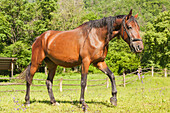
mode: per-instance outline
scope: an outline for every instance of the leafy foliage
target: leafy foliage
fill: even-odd
[[[31,8],[33,4],[29,4],[26,0],[2,0],[0,3],[1,7],[0,5],[1,16],[0,18],[2,18],[0,26],[1,24],[1,32],[0,37],[1,35],[1,40],[7,43],[8,44],[14,44],[16,41],[23,40],[26,38],[31,38],[26,36],[27,32],[28,22],[32,20],[32,14],[33,10],[31,10]]]
[[[144,36],[145,42],[145,50],[142,61],[142,64],[146,66],[154,65],[157,66],[166,67],[170,68],[170,63],[169,58],[170,54],[169,49],[170,51],[170,45],[168,44],[170,40],[169,38],[170,36],[170,28],[169,30],[170,22],[170,11],[166,11],[164,12],[159,14],[155,20],[152,23],[148,23],[146,27],[147,30]]]
[[[92,20],[99,19],[105,17],[119,15],[126,15],[131,8],[133,8],[133,14],[139,13],[138,21],[143,35],[144,33],[145,45],[145,51],[142,57],[142,62],[140,62],[140,57],[134,54],[130,53],[130,50],[128,46],[124,41],[115,39],[109,43],[109,50],[106,61],[111,70],[117,73],[121,73],[124,71],[129,71],[136,70],[138,66],[142,64],[145,67],[152,65],[163,67],[169,67],[169,48],[168,44],[169,30],[169,8],[170,2],[166,0],[106,0],[1,0],[0,3],[0,50],[1,56],[14,57],[18,58],[17,62],[20,69],[22,69],[27,66],[30,61],[31,52],[30,47],[34,41],[35,38],[44,32],[48,30],[70,30],[75,28],[87,21]],[[90,72],[96,72],[96,69],[94,67],[90,67]],[[57,72],[61,72],[63,68],[59,67]]]

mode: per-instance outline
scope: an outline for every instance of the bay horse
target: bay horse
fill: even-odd
[[[46,82],[47,89],[49,94],[51,104],[58,105],[54,97],[52,88],[53,80],[57,66],[59,65],[65,67],[73,67],[81,65],[81,87],[80,102],[85,110],[87,106],[84,99],[84,95],[87,79],[87,75],[90,64],[92,64],[106,74],[110,78],[112,89],[112,96],[110,99],[111,104],[115,106],[117,105],[117,93],[114,74],[111,71],[106,64],[104,60],[106,57],[108,50],[108,45],[110,40],[117,36],[121,36],[127,43],[132,51],[136,53],[142,52],[143,48],[143,44],[142,39],[139,34],[140,29],[136,19],[138,15],[132,16],[132,8],[128,15],[122,15],[106,17],[98,20],[94,20],[87,22],[72,30],[66,31],[54,31],[50,30],[45,32],[38,37],[36,39],[32,46],[32,55],[31,62],[22,74],[25,73],[24,76],[26,76],[27,83],[26,84],[26,93],[25,100],[27,105],[31,104],[30,103],[30,86],[32,82],[35,73],[39,66],[42,62],[44,60],[47,66],[49,71],[48,76]]]

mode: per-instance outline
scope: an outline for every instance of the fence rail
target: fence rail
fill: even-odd
[[[118,82],[120,83],[116,85],[119,86],[124,86],[124,87],[128,84],[130,84],[138,80],[141,80],[142,82],[142,78],[141,75],[146,73],[150,73],[149,72],[154,76],[154,73],[159,73],[163,74],[164,72],[164,77],[167,77],[169,70],[165,69],[161,69],[152,67],[151,68],[147,68],[143,69],[140,68],[136,71],[129,73],[125,74],[124,72],[123,75],[117,76],[116,77],[116,82]],[[59,78],[61,79],[56,79],[53,81],[59,81],[59,84],[52,85],[54,86],[58,86],[60,91],[62,92],[63,88],[63,86],[80,86],[80,84],[64,84],[63,81],[80,81],[80,79],[67,79]],[[108,88],[110,83],[110,81],[108,77],[104,79],[94,79],[88,80],[88,82],[97,81],[102,81],[105,83],[95,84],[91,84],[86,86],[86,90],[88,86],[89,87],[102,86],[106,86],[106,88]],[[17,85],[25,85],[25,83],[0,83],[0,86],[4,86]],[[8,80],[17,79],[19,78],[0,78],[0,80]],[[32,84],[32,86],[47,86],[44,84],[37,84],[39,85]],[[10,91],[0,91],[0,92],[4,92],[19,91],[24,91],[22,90],[12,90]],[[45,79],[32,79],[35,81],[45,81]],[[71,90],[73,89],[68,89]],[[65,88],[64,90],[66,90]],[[145,72],[142,72],[143,71]],[[161,71],[163,72],[160,72]]]

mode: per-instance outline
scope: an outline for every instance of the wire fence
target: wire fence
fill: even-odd
[[[152,67],[151,68],[147,68],[141,69],[143,68],[138,68],[138,70],[130,73],[123,73],[123,75],[117,76],[115,77],[116,79],[117,86],[122,86],[124,87],[128,84],[130,84],[138,80],[141,80],[143,83],[144,74],[148,73],[149,75],[153,76],[157,74],[161,74],[161,76],[168,77],[170,70],[165,69],[161,69]],[[80,82],[78,85],[77,81],[82,81],[79,79],[66,79],[60,78],[58,79],[53,79],[58,83],[53,84],[53,86],[57,86],[58,87],[60,92],[64,91],[63,90],[63,87],[68,86],[80,86]],[[106,86],[107,89],[110,85],[110,81],[108,77],[104,79],[93,79],[87,80],[89,84],[87,84],[86,88],[87,90],[87,87],[105,86]],[[10,83],[0,83],[0,86],[4,86],[19,85],[26,85],[26,83],[23,83],[14,82]],[[3,80],[18,80],[18,78],[0,78],[1,82]],[[32,86],[36,87],[43,86],[47,86],[44,84],[32,84]],[[64,82],[68,82],[69,81],[74,81],[77,83],[75,84],[67,84]],[[9,91],[0,91],[0,92],[4,92],[21,91],[26,91],[24,90],[11,90]],[[35,81],[47,81],[44,79],[32,79]],[[73,89],[64,88],[64,90],[75,90],[79,88],[71,88]],[[91,82],[94,82],[98,84],[91,84]],[[38,90],[41,92],[42,92],[42,90]]]

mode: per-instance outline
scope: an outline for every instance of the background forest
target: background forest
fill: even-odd
[[[131,53],[130,49],[126,43],[121,39],[116,38],[112,40],[109,44],[109,51],[106,60],[107,64],[114,73],[122,73],[124,70],[129,72],[137,69],[139,66],[144,67],[148,67],[153,66],[161,68],[170,68],[170,58],[169,60],[170,52],[170,10],[170,0],[1,0],[0,3],[0,57],[17,57],[18,72],[21,72],[29,63],[31,59],[31,47],[36,37],[40,35],[44,32],[48,30],[70,30],[75,28],[87,21],[91,20],[100,19],[104,17],[120,15],[127,15],[131,8],[133,9],[133,15],[139,12],[138,21],[141,29],[140,33],[144,43],[144,52],[138,55]],[[94,67],[90,67],[90,72],[98,71]],[[59,72],[63,69],[60,67],[56,70]]]

